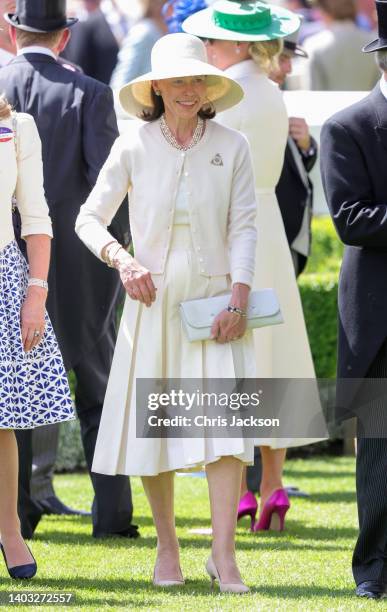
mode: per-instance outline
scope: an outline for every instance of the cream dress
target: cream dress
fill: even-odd
[[[153,476],[165,471],[199,469],[204,465],[215,461],[223,456],[232,455],[247,463],[253,463],[253,440],[240,438],[140,438],[136,436],[136,411],[148,409],[138,404],[136,397],[136,378],[232,378],[242,376],[255,377],[253,334],[247,333],[242,340],[221,345],[213,341],[189,343],[182,328],[178,304],[185,300],[219,295],[231,290],[229,276],[206,277],[200,274],[192,242],[187,208],[186,187],[183,165],[176,202],[173,232],[166,266],[164,274],[152,275],[157,291],[157,298],[151,307],[147,308],[127,297],[122,318],[104,405],[92,470],[104,474],[124,474],[134,476]]]
[[[255,355],[258,378],[282,378],[315,379],[315,372],[298,288],[291,255],[275,191],[282,170],[288,133],[288,117],[281,93],[277,85],[261,72],[253,60],[246,60],[230,67],[224,72],[242,86],[245,96],[241,103],[217,116],[217,120],[224,125],[238,130],[245,134],[250,143],[255,176],[258,209],[257,220],[258,235],[256,256],[255,289],[270,287],[274,288],[278,296],[284,320],[283,324],[254,331]],[[321,419],[321,408],[316,386],[308,384],[307,389],[301,385],[292,388],[291,393],[279,408],[282,422],[290,418],[299,423],[306,423]],[[310,438],[274,438],[269,439],[255,439],[255,445],[266,445],[276,448],[304,445],[319,440]],[[292,415],[288,415],[288,405],[292,406]]]

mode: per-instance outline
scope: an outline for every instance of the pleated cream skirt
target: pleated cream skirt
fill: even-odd
[[[146,410],[145,406],[137,406],[136,395],[136,378],[226,378],[255,377],[254,344],[251,332],[247,333],[243,339],[222,345],[213,341],[197,342],[188,342],[181,324],[179,305],[182,301],[218,295],[231,291],[229,276],[205,277],[200,275],[188,225],[175,225],[166,267],[164,274],[152,276],[157,292],[157,299],[151,307],[147,308],[127,297],[122,318],[105,400],[92,468],[94,472],[111,475],[122,474],[135,476],[156,475],[164,471],[199,469],[223,456],[235,456],[245,463],[253,462],[253,440],[240,438],[164,438],[156,439],[136,437],[136,410]]]
[[[257,378],[274,378],[315,379],[315,371],[305,323],[302,305],[291,255],[279,206],[274,190],[257,190],[258,213],[257,220],[258,235],[256,255],[255,289],[270,287],[276,290],[284,320],[281,325],[254,330],[255,355],[257,371]],[[312,383],[293,386],[290,393],[278,408],[281,424],[290,421],[306,425],[315,421],[322,412],[317,386]],[[271,439],[255,439],[255,445],[266,445],[276,449],[304,445],[319,441],[326,438],[273,438]]]

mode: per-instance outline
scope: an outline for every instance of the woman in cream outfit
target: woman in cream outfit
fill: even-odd
[[[74,415],[67,379],[62,360],[51,325],[45,313],[47,290],[46,284],[50,255],[51,223],[44,195],[40,139],[33,118],[25,114],[12,114],[10,107],[4,98],[0,98],[0,163],[1,181],[0,204],[0,529],[1,541],[0,548],[9,574],[13,579],[32,578],[37,570],[36,563],[22,537],[17,509],[18,497],[18,452],[14,430],[22,430],[73,419]],[[21,233],[27,245],[28,266],[15,240],[12,218],[12,197],[15,192],[21,219]]]
[[[245,95],[240,104],[220,114],[217,118],[222,124],[239,130],[247,136],[252,152],[258,207],[257,223],[258,231],[255,282],[255,288],[273,287],[279,298],[284,324],[254,331],[257,378],[286,378],[315,379],[315,372],[291,256],[280,211],[275,193],[275,188],[281,174],[289,128],[287,113],[280,90],[267,76],[282,47],[281,38],[299,29],[299,18],[290,12],[273,5],[267,5],[264,25],[253,30],[250,21],[263,19],[262,8],[251,6],[239,16],[238,28],[228,29],[229,13],[235,12],[235,2],[216,2],[212,6],[188,18],[182,25],[185,31],[207,39],[208,60],[242,85]],[[282,475],[287,447],[312,443],[314,439],[298,439],[272,438],[255,440],[255,444],[260,446],[262,455],[261,512],[274,493],[280,491],[280,505],[290,507],[282,482]],[[316,388],[311,389],[311,405],[299,386],[300,392],[285,399],[279,413],[284,418],[288,405],[299,407],[291,416],[298,423],[310,422],[321,409]],[[247,491],[247,484],[244,477],[241,504]],[[263,528],[268,528],[270,522],[265,518]],[[283,528],[283,519],[278,524],[278,528]],[[256,512],[256,500],[251,500],[254,506]]]
[[[205,566],[212,579],[218,578],[222,590],[245,593],[248,589],[242,582],[235,562],[234,541],[238,501],[243,465],[253,460],[253,441],[241,438],[165,438],[153,439],[136,437],[136,411],[142,416],[147,408],[136,401],[136,378],[230,378],[255,375],[252,333],[247,333],[243,315],[253,278],[256,241],[254,180],[247,141],[241,134],[210,120],[216,110],[223,110],[240,101],[244,93],[235,82],[207,63],[205,46],[198,38],[183,34],[171,34],[159,40],[152,50],[152,72],[136,79],[120,91],[121,104],[132,115],[142,116],[146,121],[134,121],[126,134],[118,138],[91,194],[78,217],[76,229],[80,237],[94,253],[117,268],[128,294],[123,314],[97,442],[93,470],[106,474],[140,475],[151,506],[158,537],[157,557],[153,584],[161,586],[182,584],[173,507],[173,471],[206,465],[210,496],[213,530],[212,555]],[[179,312],[179,302],[222,294],[232,291],[230,302],[239,312],[223,311],[216,317],[212,330],[214,340],[189,343],[183,332]],[[105,229],[129,188],[130,192],[130,214],[135,260],[115,242]]]

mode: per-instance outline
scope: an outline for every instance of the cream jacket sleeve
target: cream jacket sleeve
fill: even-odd
[[[110,242],[115,240],[107,229],[128,191],[130,186],[129,155],[127,150],[125,150],[123,137],[118,137],[114,143],[108,158],[101,170],[95,186],[86,202],[81,208],[76,222],[75,231],[84,244],[100,259],[103,248]]]
[[[243,137],[244,142],[238,153],[233,177],[230,210],[229,208],[228,239],[230,268],[232,283],[243,283],[251,287],[253,283],[255,267],[255,257],[257,237],[256,221],[257,207],[255,196],[255,185],[250,148],[247,140]]]
[[[43,234],[52,237],[52,227],[44,192],[41,142],[35,122],[31,116],[23,113],[17,113],[17,168],[16,199],[21,218],[21,238],[35,234]]]

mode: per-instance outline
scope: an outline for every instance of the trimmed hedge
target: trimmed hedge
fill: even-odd
[[[312,228],[313,234],[312,254],[309,259],[307,268],[298,281],[317,377],[324,378],[334,378],[336,370],[337,314],[337,297],[338,275],[342,257],[343,247],[338,239],[330,217],[321,217],[314,219]],[[57,471],[69,471],[86,467],[80,437],[79,422],[70,422],[61,426],[59,449],[56,467]],[[70,384],[74,389],[74,377],[70,375]]]
[[[318,217],[313,220],[312,229],[313,242],[312,243],[312,252],[305,271],[301,277],[302,279],[309,274],[332,272],[338,275],[343,254],[343,245],[338,238],[332,221],[329,216]]]
[[[337,297],[338,279],[336,273],[327,273],[323,274],[313,274],[302,276],[299,281],[299,285],[307,329],[317,376],[319,378],[334,378],[336,373],[337,315]]]

